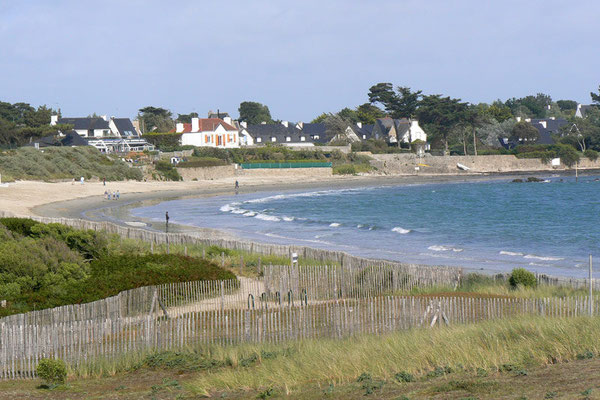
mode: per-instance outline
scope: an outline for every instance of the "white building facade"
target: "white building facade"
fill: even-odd
[[[190,145],[198,147],[235,148],[240,148],[238,130],[229,123],[219,118],[192,118],[191,124],[178,123],[176,126],[176,133],[182,133],[181,140],[181,145]]]

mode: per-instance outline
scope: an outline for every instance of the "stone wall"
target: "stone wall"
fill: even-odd
[[[177,170],[182,177],[184,181],[201,180],[210,180],[236,176],[235,175],[236,171],[235,165],[228,165],[226,166],[205,167],[201,168],[177,168]]]
[[[562,171],[570,169],[563,164],[559,166],[553,166],[549,163],[545,164],[539,159],[520,159],[512,155],[455,156],[434,156],[427,154],[419,160],[414,154],[374,154],[371,163],[380,173],[392,175],[398,174],[403,175],[413,175],[417,173],[415,167],[420,164],[418,174],[453,174],[513,172],[542,171]],[[579,169],[600,169],[600,159],[594,162],[586,158],[582,158],[579,164]],[[462,171],[457,166],[457,162],[469,168],[469,171]]]

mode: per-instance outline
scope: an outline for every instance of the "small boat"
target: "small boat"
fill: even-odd
[[[470,168],[462,164],[458,163],[457,162],[457,167],[461,170],[467,171],[471,169]]]

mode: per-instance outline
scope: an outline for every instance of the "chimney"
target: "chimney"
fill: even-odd
[[[101,117],[103,120],[108,122],[108,119],[107,115],[101,115]]]
[[[302,121],[301,121],[297,123],[298,128],[301,130],[303,129],[303,125],[304,125]]]
[[[526,118],[525,121],[527,122],[531,122],[531,118]]]
[[[262,125],[266,125],[267,124],[266,121],[262,121],[261,124]]]
[[[179,133],[183,132],[184,128],[184,124],[182,123],[177,123],[176,126],[176,132]]]
[[[199,118],[195,117],[193,117],[191,121],[191,131],[194,132],[198,132],[199,130]]]
[[[58,115],[51,115],[51,118],[50,125],[56,125],[58,122]]]
[[[246,128],[247,128],[247,122],[245,121],[241,121],[240,124],[241,127]]]
[[[232,123],[232,118],[228,116],[223,118],[224,122],[231,125]]]
[[[554,120],[557,118],[554,117],[550,117],[550,120]]]
[[[519,116],[516,117],[517,122],[521,122],[521,119],[523,119]]]
[[[360,128],[362,128],[362,122],[357,122],[356,125]]]
[[[289,124],[289,122],[287,121],[281,121],[282,125],[286,127],[287,128]]]

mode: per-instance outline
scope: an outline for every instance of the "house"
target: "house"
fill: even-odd
[[[581,118],[585,118],[589,110],[593,108],[597,108],[597,105],[591,104],[593,105],[588,105],[578,104],[577,107],[575,114],[575,116]]]
[[[553,136],[559,135],[562,127],[568,124],[567,120],[560,118],[551,117],[546,119],[534,119],[526,118],[524,121],[529,123],[537,129],[539,133],[539,138],[535,142],[535,144],[551,145],[555,143]],[[506,138],[499,137],[500,144],[508,150],[510,150],[522,143],[518,140],[512,137]],[[520,122],[521,118],[517,116],[517,121]]]
[[[218,118],[199,118],[193,117],[190,123],[178,123],[174,132],[182,133],[181,140],[181,145],[190,145],[200,147],[235,148],[239,148],[239,133],[237,128],[231,125],[231,118],[225,117],[228,121]]]
[[[266,124],[248,125],[244,122],[241,123],[240,134],[241,139],[245,145],[254,145],[279,144],[287,146],[300,147],[306,147],[315,146],[310,136],[304,132],[296,125],[290,124],[287,120],[281,123],[277,124]]]
[[[560,134],[560,128],[563,126],[568,124],[568,121],[562,118],[557,119],[553,117],[546,119],[527,119],[526,121],[538,129],[540,135],[538,141],[537,139],[536,144],[543,144],[548,145],[556,143],[552,136]]]
[[[375,139],[382,139],[391,144],[395,144],[404,143],[408,144],[418,140],[425,142],[427,141],[427,135],[419,125],[418,121],[404,118],[400,119],[393,119],[389,117],[377,119],[372,131],[371,137]]]
[[[63,118],[53,115],[51,118],[51,125],[64,124],[73,125],[73,132],[77,133],[84,140],[87,145],[93,146],[106,153],[154,150],[154,146],[141,137],[138,130],[134,126],[129,118],[119,118],[103,116],[101,117],[69,117]],[[82,145],[80,141],[73,141],[74,145]]]
[[[367,140],[373,138],[373,133],[374,125],[372,124],[364,124],[360,122],[358,122],[350,128],[354,131],[354,133],[358,138],[360,141]]]
[[[84,139],[76,132],[73,130],[65,133],[64,136],[58,135],[52,135],[40,138],[29,143],[27,146],[32,146],[38,148],[57,146],[73,147],[78,146],[87,146],[88,142]]]

